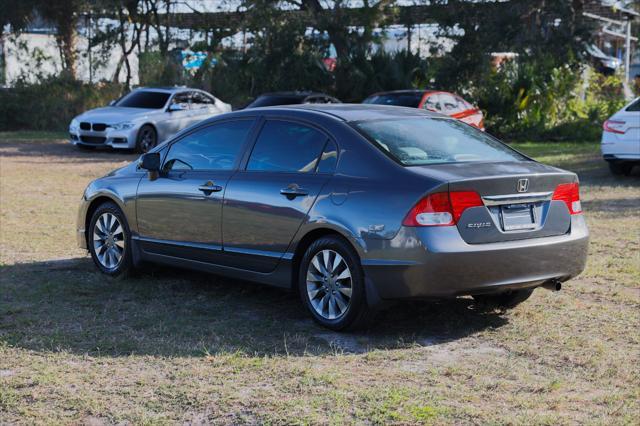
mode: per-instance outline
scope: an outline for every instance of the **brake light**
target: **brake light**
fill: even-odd
[[[478,193],[471,191],[454,191],[452,192],[442,192],[430,194],[419,201],[408,213],[403,222],[403,226],[450,226],[456,224],[464,211],[470,207],[483,206],[483,203]]]
[[[579,184],[576,182],[572,183],[567,183],[558,185],[555,190],[552,199],[565,202],[570,213],[573,215],[582,213],[582,211],[579,193]]]
[[[622,121],[610,120],[606,120],[603,124],[603,129],[605,132],[609,132],[619,134],[624,134],[626,130],[625,129],[626,122]]]

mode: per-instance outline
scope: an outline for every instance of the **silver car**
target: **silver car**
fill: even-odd
[[[79,147],[109,146],[118,149],[135,149],[142,154],[186,127],[218,114],[231,111],[231,106],[208,93],[197,89],[171,87],[169,88],[142,88],[134,90],[106,107],[89,110],[73,119],[69,126],[70,142]]]

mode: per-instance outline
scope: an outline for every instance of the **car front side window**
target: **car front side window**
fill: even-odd
[[[178,170],[231,170],[238,160],[247,137],[253,124],[253,120],[236,120],[209,126],[189,134],[171,145],[164,164],[163,171],[168,172]]]

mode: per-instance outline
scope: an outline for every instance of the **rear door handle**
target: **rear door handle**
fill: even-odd
[[[307,196],[309,191],[303,188],[302,188],[295,184],[292,184],[287,187],[280,190],[280,193],[288,198],[292,199],[299,196]]]
[[[199,190],[205,193],[205,195],[209,195],[214,192],[218,192],[222,190],[222,186],[214,184],[212,181],[209,181],[203,185],[198,186],[198,190]]]

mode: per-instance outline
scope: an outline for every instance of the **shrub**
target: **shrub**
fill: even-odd
[[[121,95],[123,88],[120,84],[109,83],[85,84],[62,75],[58,77],[48,78],[36,84],[30,84],[19,83],[13,88],[0,90],[0,130],[19,130],[23,129],[38,130],[66,130],[73,117],[89,109],[104,106]]]
[[[472,98],[486,113],[485,123],[489,132],[508,139],[594,140],[600,136],[602,122],[623,105],[622,82],[617,76],[606,77],[585,66],[567,65],[555,67],[549,65],[553,62],[539,59],[535,61],[510,62],[504,65],[498,70],[487,70],[484,79],[468,89]]]

